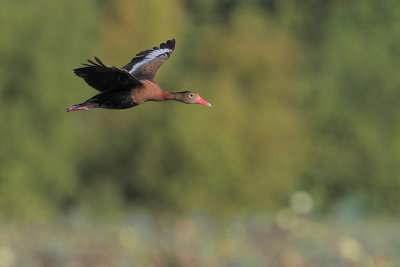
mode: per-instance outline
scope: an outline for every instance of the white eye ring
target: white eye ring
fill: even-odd
[[[189,97],[192,98],[193,98],[194,94],[189,94]]]

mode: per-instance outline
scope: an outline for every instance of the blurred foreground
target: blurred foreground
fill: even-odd
[[[0,230],[0,266],[5,267],[21,266],[38,267],[55,267],[59,266],[78,267],[184,266],[281,266],[285,267],[320,266],[367,266],[371,267],[400,266],[400,225],[396,221],[374,220],[355,220],[330,218],[319,220],[312,218],[294,216],[283,219],[279,214],[275,217],[255,216],[219,223],[200,217],[159,218],[140,213],[136,213],[123,219],[107,221],[92,220],[78,215],[68,217],[56,222],[27,225],[13,224],[2,224]]]

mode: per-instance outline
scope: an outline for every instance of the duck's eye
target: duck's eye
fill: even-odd
[[[189,93],[189,97],[192,98],[194,97],[194,94],[191,93],[190,95]]]

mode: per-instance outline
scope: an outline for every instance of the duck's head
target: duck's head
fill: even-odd
[[[188,104],[199,104],[211,107],[211,104],[202,99],[199,94],[196,93],[191,91],[186,91],[181,93],[181,97],[180,101],[185,103]]]

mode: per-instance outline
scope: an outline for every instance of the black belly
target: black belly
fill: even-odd
[[[132,99],[131,96],[131,91],[129,90],[126,90],[122,91],[111,91],[102,93],[94,96],[85,102],[84,104],[90,104],[94,103],[98,104],[99,109],[100,108],[113,109],[125,109],[133,107],[137,105]]]

